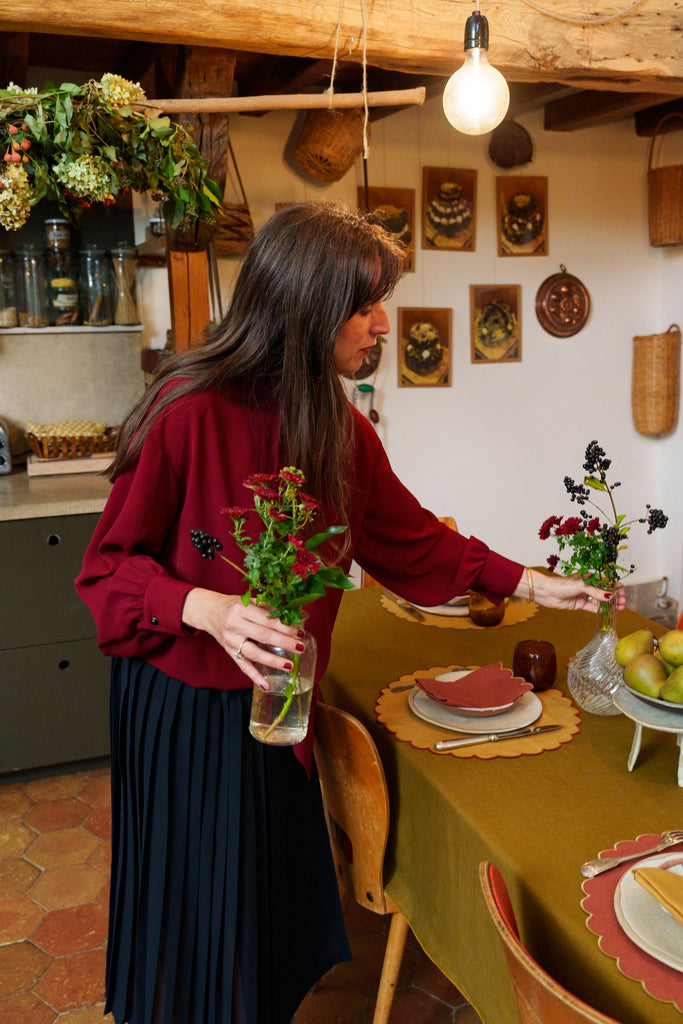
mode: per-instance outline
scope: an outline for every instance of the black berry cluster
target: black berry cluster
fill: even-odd
[[[657,528],[663,529],[667,524],[668,518],[661,509],[652,509],[648,503],[645,508],[649,510],[646,518],[640,518],[639,522],[643,523],[647,522],[648,526],[647,534],[651,534]]]
[[[213,560],[217,551],[221,551],[223,546],[219,540],[205,531],[197,529],[191,529],[190,534],[193,546],[200,552],[202,558],[209,560]]]

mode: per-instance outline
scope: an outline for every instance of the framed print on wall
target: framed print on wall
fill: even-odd
[[[452,310],[443,308],[398,308],[398,387],[451,386],[451,332]]]
[[[408,249],[404,267],[407,273],[415,271],[415,189],[373,187],[358,187],[358,208],[363,211],[369,210],[382,222],[386,229],[396,236]]]
[[[488,363],[510,361],[521,361],[521,285],[470,285],[471,338],[471,363]]]
[[[476,206],[477,170],[430,167],[423,167],[422,220],[422,248],[430,250],[450,250],[474,252],[476,243]]]
[[[496,208],[498,247],[498,256],[548,256],[548,190],[546,177],[522,176],[503,177],[499,176],[496,180]]]

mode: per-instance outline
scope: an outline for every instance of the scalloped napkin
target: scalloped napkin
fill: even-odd
[[[511,669],[503,668],[501,661],[484,666],[466,674],[457,679],[449,680],[434,678],[416,678],[417,685],[433,700],[440,704],[452,707],[475,708],[483,709],[511,705],[527,691],[532,689],[532,684],[520,677],[514,675]]]
[[[683,925],[683,874],[664,866],[659,867],[641,867],[633,870],[633,876],[640,885],[663,906],[666,911],[679,923]]]

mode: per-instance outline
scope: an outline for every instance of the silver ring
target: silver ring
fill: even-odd
[[[587,595],[585,598],[586,602],[588,603],[592,601],[592,597],[591,595]]]
[[[234,656],[236,660],[244,660],[246,656],[241,653],[244,644],[248,639],[245,635],[241,641],[238,648],[234,652]]]

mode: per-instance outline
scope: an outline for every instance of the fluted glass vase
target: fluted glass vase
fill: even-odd
[[[618,638],[616,631],[616,603],[614,597],[609,601],[600,602],[597,612],[597,619],[595,632],[590,642],[571,659],[568,670],[568,684],[571,695],[580,708],[591,713],[601,715],[615,715],[621,713],[613,702],[612,697],[623,680],[622,670],[614,656],[614,651]]]
[[[292,670],[279,669],[256,662],[256,666],[268,682],[268,690],[263,690],[254,683],[249,729],[252,736],[263,743],[275,745],[291,745],[301,742],[307,733],[317,657],[317,647],[315,637],[307,629],[303,632],[304,653],[294,654],[281,648],[263,645],[267,650],[293,662]]]

